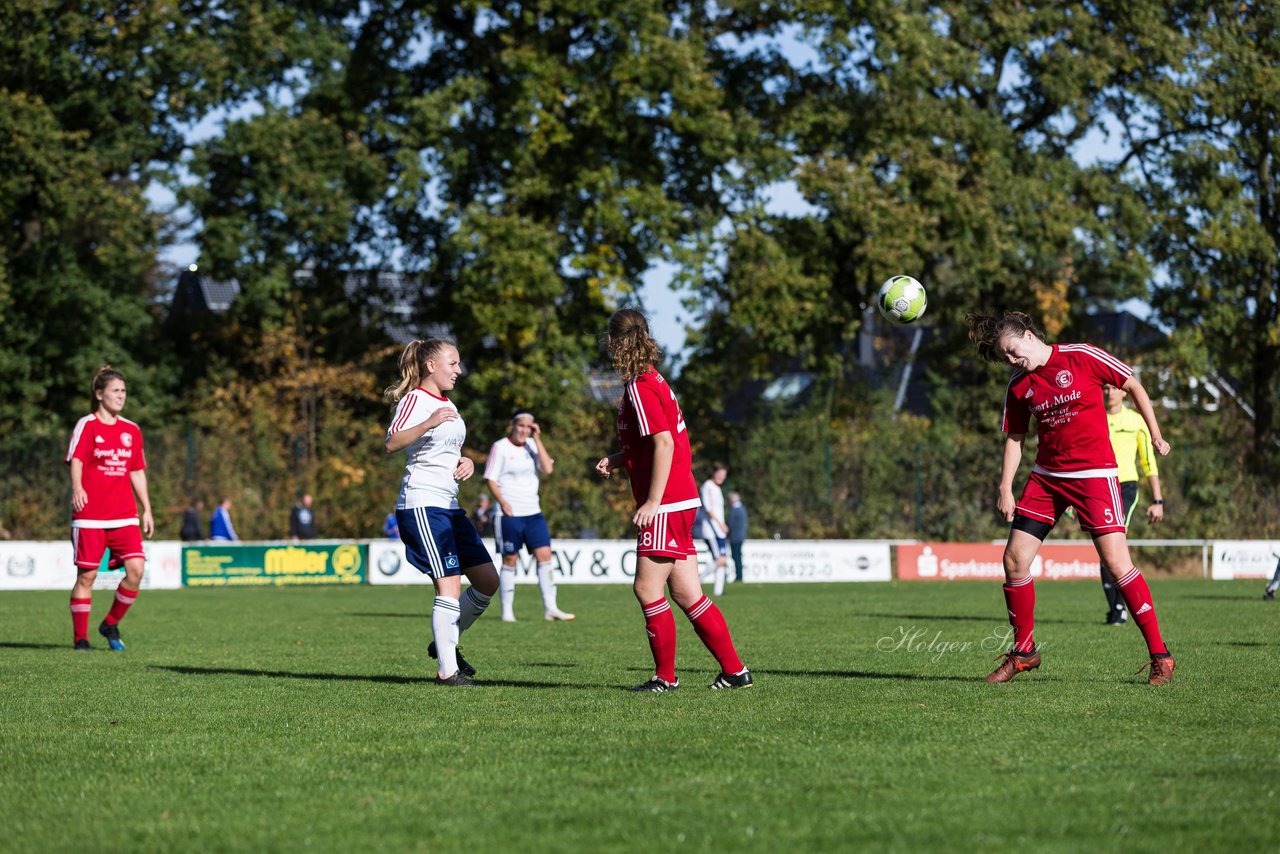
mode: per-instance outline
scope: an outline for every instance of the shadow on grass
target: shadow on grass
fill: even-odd
[[[400,618],[423,619],[430,619],[431,615],[430,607],[422,612],[413,613],[375,612],[348,612],[344,616],[355,617],[378,618]]]
[[[772,675],[814,677],[828,677],[854,679],[879,679],[905,681],[943,681],[966,682],[981,681],[983,674],[966,676],[943,674],[936,675],[913,673],[882,672],[851,670],[832,670],[784,669],[770,668],[762,671],[751,671],[762,679]]]
[[[860,612],[850,615],[857,617],[877,618],[920,621],[950,621],[983,622],[991,623],[998,621],[998,617],[988,615],[980,617],[937,614],[907,614]],[[1091,620],[1058,619],[1051,616],[1045,617],[1037,613],[1036,622],[1040,624],[1068,624],[1089,625],[1095,622]],[[998,623],[1002,626],[1007,624]]]
[[[31,643],[21,642],[0,642],[0,648],[27,649],[69,649],[70,647],[64,644]]]
[[[240,668],[215,668],[172,665],[150,665],[153,669],[164,670],[184,675],[204,676],[209,675],[225,675],[327,681],[347,681],[392,684],[434,684],[434,677],[396,675],[392,674],[346,674],[315,672],[301,672]],[[531,688],[610,688],[615,686],[549,682],[536,682],[517,680],[492,680],[478,679],[477,687],[493,686]]]
[[[1254,641],[1221,641],[1215,645],[1221,645],[1243,647],[1253,648],[1262,647],[1269,647],[1274,645],[1273,643]]]
[[[523,666],[533,667],[554,668],[573,668],[577,666],[576,664],[564,662],[524,662]]]
[[[857,612],[850,616],[862,617],[913,620],[965,621],[982,622],[990,622],[994,619],[990,614],[982,616],[969,616],[934,614],[901,614],[877,612]]]
[[[1260,595],[1247,595],[1231,594],[1223,595],[1201,594],[1185,594],[1175,598],[1184,599],[1218,601],[1235,601],[1256,600],[1260,603],[1265,602]]]

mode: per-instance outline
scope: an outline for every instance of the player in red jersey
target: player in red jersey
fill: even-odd
[[[654,677],[631,690],[639,692],[666,692],[680,688],[675,672],[676,629],[665,588],[686,614],[699,637],[719,663],[721,671],[710,687],[716,689],[751,687],[753,677],[740,660],[720,609],[702,593],[693,536],[693,523],[700,500],[691,465],[691,453],[687,429],[674,392],[654,366],[660,354],[643,315],[634,309],[621,309],[610,318],[607,337],[609,354],[626,387],[616,415],[620,452],[601,459],[595,468],[604,478],[623,465],[628,474],[637,508],[632,520],[638,528],[637,561],[633,590],[642,608],[655,668]]]
[[[1082,529],[1092,536],[1104,568],[1117,579],[1117,585],[1147,644],[1150,657],[1148,683],[1158,685],[1170,682],[1175,664],[1161,636],[1149,587],[1129,556],[1117,471],[1101,388],[1110,384],[1128,392],[1149,430],[1153,446],[1163,457],[1171,446],[1163,440],[1148,395],[1128,365],[1100,348],[1085,344],[1048,345],[1037,332],[1028,314],[1009,312],[997,316],[968,314],[969,335],[984,360],[1010,363],[1016,369],[1006,391],[1002,430],[1006,433],[998,501],[999,513],[1012,524],[1004,555],[1006,603],[1015,644],[986,681],[997,684],[1041,665],[1033,639],[1035,595],[1030,568],[1044,538],[1068,507],[1075,507]],[[1038,449],[1032,472],[1020,498],[1014,501],[1013,481],[1021,459],[1025,437],[1032,417],[1037,421]]]
[[[112,651],[124,651],[117,625],[137,598],[145,565],[142,536],[152,537],[154,525],[148,494],[142,433],[136,424],[120,415],[128,396],[124,377],[108,365],[99,369],[91,385],[92,412],[78,421],[72,433],[67,456],[72,492],[72,540],[77,577],[70,599],[74,650],[91,650],[88,634],[92,590],[103,555],[110,551],[109,568],[124,567],[125,577],[118,585],[112,607],[98,629]],[[142,506],[141,531],[134,493]]]

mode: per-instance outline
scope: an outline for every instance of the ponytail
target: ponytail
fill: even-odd
[[[439,338],[429,338],[424,340],[415,339],[406,346],[399,359],[400,381],[384,390],[384,398],[391,403],[396,403],[410,391],[420,385],[426,373],[426,362],[438,355],[446,347],[454,346],[452,342]]]

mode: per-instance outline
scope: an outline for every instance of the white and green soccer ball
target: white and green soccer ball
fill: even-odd
[[[927,305],[927,297],[924,287],[914,278],[905,275],[891,276],[879,289],[877,304],[882,315],[892,322],[902,324],[914,322],[924,313]]]

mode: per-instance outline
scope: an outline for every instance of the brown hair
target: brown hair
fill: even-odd
[[[993,362],[1004,362],[1004,356],[999,349],[999,341],[1006,336],[1020,338],[1028,331],[1043,342],[1043,336],[1030,316],[1025,313],[1016,311],[1008,311],[998,315],[987,315],[972,313],[966,314],[966,322],[969,328],[968,337],[975,343],[978,354],[982,359]]]
[[[447,347],[456,347],[452,341],[440,338],[415,339],[406,346],[399,359],[400,381],[395,385],[388,387],[384,392],[384,397],[388,402],[396,403],[407,393],[421,384],[422,378],[426,373],[426,363],[437,356]]]
[[[104,391],[107,385],[113,380],[118,379],[124,383],[125,379],[121,373],[108,364],[99,368],[91,384],[90,413],[96,413],[101,406],[101,401],[97,393]]]
[[[647,320],[641,312],[635,309],[626,308],[616,311],[611,317],[608,324],[608,351],[616,370],[624,380],[629,381],[644,372],[649,366],[657,363],[661,356],[660,348],[651,336]]]

